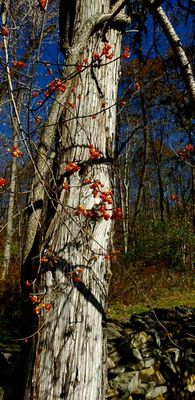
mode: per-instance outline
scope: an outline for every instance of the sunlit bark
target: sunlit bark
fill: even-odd
[[[121,33],[114,29],[107,28],[102,38],[101,32],[91,32],[96,30],[94,25],[85,37],[85,42],[79,45],[79,37],[84,41],[84,32],[91,21],[96,22],[98,13],[106,12],[110,16],[109,1],[94,1],[90,3],[86,1],[76,2],[74,30],[77,39],[73,38],[73,47],[69,49],[66,64],[75,66],[64,68],[64,77],[70,76],[65,93],[58,97],[58,104],[54,104],[47,122],[40,147],[42,156],[37,163],[38,175],[34,184],[34,193],[33,202],[44,201],[44,194],[43,182],[49,171],[47,157],[48,145],[53,144],[54,154],[51,184],[55,193],[51,201],[52,207],[48,211],[51,217],[42,241],[38,242],[40,251],[48,249],[57,259],[57,263],[52,267],[41,267],[39,276],[40,284],[38,290],[44,293],[44,302],[52,303],[52,310],[45,315],[41,310],[38,323],[39,328],[44,324],[39,332],[33,349],[35,361],[27,379],[25,399],[42,400],[72,399],[99,400],[104,398],[106,380],[104,323],[110,274],[109,263],[105,258],[105,254],[110,251],[111,218],[107,221],[103,218],[88,218],[75,215],[76,208],[81,204],[88,211],[95,209],[100,202],[100,197],[93,197],[90,185],[83,185],[84,179],[89,178],[93,181],[101,180],[103,191],[112,187],[112,166],[114,137],[115,133],[118,72],[120,57]],[[105,57],[101,66],[98,60],[93,66],[84,68],[82,72],[78,72],[75,64],[80,63],[86,58],[91,59],[92,51],[101,54],[105,39],[112,47],[114,61],[110,62]],[[25,258],[30,262],[27,256],[36,236],[36,232],[42,230],[41,209],[37,209],[31,214],[28,226],[29,238],[25,252]],[[66,176],[64,168],[69,162],[74,162],[81,167],[79,172]],[[89,144],[93,144],[100,153],[100,159],[89,161]],[[72,277],[76,268],[82,268],[82,278],[80,282],[75,281]],[[104,13],[98,21],[110,21],[104,18]],[[63,189],[63,183],[70,185],[69,189]],[[58,121],[57,129],[52,125]]]

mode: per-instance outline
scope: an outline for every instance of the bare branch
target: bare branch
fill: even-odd
[[[178,62],[178,64],[181,70],[185,84],[192,106],[192,112],[195,113],[195,81],[192,69],[189,61],[187,57],[179,37],[175,31],[169,19],[164,11],[160,6],[158,7],[156,2],[151,0],[143,0],[143,2],[156,19],[163,30],[169,42],[173,49]]]

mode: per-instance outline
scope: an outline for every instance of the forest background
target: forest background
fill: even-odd
[[[143,2],[129,1],[128,12],[131,17],[131,24],[123,28],[123,40],[121,54],[120,80],[117,101],[117,130],[112,163],[115,204],[114,231],[111,250],[103,256],[113,264],[109,298],[109,315],[120,317],[136,311],[159,306],[173,306],[179,304],[194,306],[195,202],[195,180],[194,105],[188,94],[182,72],[173,48],[159,23],[156,15],[150,12]],[[58,1],[19,1],[2,2],[2,17],[0,51],[0,119],[1,123],[0,140],[1,154],[0,177],[0,219],[1,295],[2,338],[11,336],[7,329],[12,329],[11,337],[22,337],[28,330],[25,324],[21,324],[23,306],[26,298],[21,288],[21,270],[27,220],[29,215],[29,200],[32,190],[32,179],[36,166],[36,157],[45,124],[56,93],[65,91],[66,85],[62,78],[63,73],[65,46],[59,39],[64,15],[61,8],[60,19]],[[195,39],[195,2],[191,0],[181,2],[165,0],[162,6],[178,35],[193,71],[195,59],[194,47]],[[73,88],[65,105],[72,118],[77,119],[79,104],[83,99],[78,85]],[[99,114],[113,111],[103,96],[97,81],[100,98],[100,110],[89,117],[94,121]],[[79,76],[82,86],[82,69],[87,69],[90,62],[86,57],[81,64],[75,65],[75,74]],[[114,62],[115,53],[105,44],[103,53],[108,63]],[[91,143],[89,148],[90,158],[98,159],[98,149]],[[49,177],[45,185],[51,199],[55,194]],[[94,51],[91,62],[98,62],[100,56]],[[75,218],[87,210],[74,209]],[[22,278],[22,286],[32,285],[30,280]],[[106,220],[106,210],[101,210]],[[92,69],[93,78],[96,82],[96,76]]]

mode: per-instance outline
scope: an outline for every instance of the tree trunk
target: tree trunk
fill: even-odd
[[[159,205],[161,222],[164,222],[164,190],[162,176],[161,171],[162,153],[162,148],[163,150],[162,143],[162,133],[161,131],[160,149],[157,151],[155,144],[152,138],[151,139],[152,150],[156,167],[157,176],[159,188]]]
[[[40,311],[38,318],[38,332],[32,352],[33,359],[27,380],[24,400],[57,400],[61,399],[74,400],[99,400],[105,397],[106,369],[105,336],[103,326],[105,316],[110,272],[109,261],[105,259],[105,254],[110,251],[110,237],[112,220],[105,220],[99,211],[100,196],[94,197],[89,184],[84,184],[85,179],[91,179],[93,183],[99,180],[104,187],[99,183],[98,190],[105,191],[112,187],[112,163],[116,116],[117,89],[121,34],[114,29],[107,28],[103,36],[94,24],[91,30],[92,34],[84,45],[83,50],[79,56],[79,42],[75,47],[75,37],[79,40],[90,19],[96,14],[104,23],[108,21],[102,17],[107,14],[112,16],[109,9],[109,1],[76,1],[72,41],[74,48],[68,50],[67,65],[72,64],[71,59],[76,53],[79,65],[88,57],[90,66],[74,68],[74,73],[67,83],[69,98],[65,101],[56,131],[55,144],[56,144],[52,175],[48,190],[50,194],[50,206],[44,221],[48,220],[46,232],[42,233],[44,226],[39,213],[38,218],[39,231],[37,235],[40,255],[37,259],[38,273],[33,289],[38,291],[38,301],[36,305]],[[111,62],[102,55],[102,66],[99,58],[90,65],[93,52],[101,54],[105,38],[112,48],[116,61]],[[64,166],[73,161],[81,168],[73,174],[65,173]],[[89,160],[89,147],[91,143],[100,153],[100,158]],[[52,304],[52,309],[46,313],[43,304]],[[108,213],[112,214],[112,204]],[[65,190],[63,184],[70,186]],[[83,211],[80,213],[78,209],[79,205]],[[64,76],[68,75],[64,69]],[[30,253],[35,257],[39,255]]]
[[[10,188],[10,192],[8,205],[7,218],[7,224],[6,229],[5,242],[3,256],[3,260],[1,272],[0,276],[0,280],[5,280],[9,272],[9,268],[11,255],[11,245],[13,236],[14,224],[14,220],[13,215],[14,217],[15,199],[16,184],[17,174],[17,162],[15,157],[12,157],[11,166],[10,179],[11,177]],[[13,134],[13,146],[17,147],[18,143],[18,137],[16,128],[15,124],[15,119],[13,116],[12,120]]]
[[[122,167],[119,170],[119,183],[120,195],[122,211],[123,218],[122,222],[123,228],[123,236],[124,248],[124,252],[127,253],[128,249],[129,224],[129,195],[130,187],[129,189],[130,183],[130,178],[128,154],[129,154],[128,149],[127,147],[123,159]]]
[[[143,127],[144,141],[144,151],[142,165],[140,178],[139,185],[138,193],[135,206],[135,210],[132,223],[132,232],[135,230],[138,217],[140,213],[143,199],[144,189],[145,182],[147,173],[147,167],[149,151],[149,140],[148,125],[146,113],[146,108],[144,96],[142,93],[140,96],[142,113],[143,123],[144,129]]]
[[[10,191],[8,205],[7,219],[6,230],[5,241],[2,266],[0,268],[0,281],[5,280],[8,275],[11,256],[11,246],[13,235],[14,223],[14,219],[15,193],[16,189],[17,167],[17,162],[15,157],[12,157],[11,165],[10,180]],[[14,98],[12,82],[9,63],[10,62],[9,58],[8,43],[8,37],[3,37],[5,54],[8,89],[10,104],[10,112],[12,124],[13,136],[13,146],[18,147],[18,122],[15,113],[14,104],[15,100]],[[10,1],[8,1],[2,5],[2,22],[5,27],[8,21]],[[19,111],[20,109],[20,103],[22,95],[20,94],[18,97]]]

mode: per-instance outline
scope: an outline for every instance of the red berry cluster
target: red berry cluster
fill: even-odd
[[[102,184],[100,180],[97,180],[90,185],[90,189],[92,189],[92,191],[93,197],[97,197],[99,194],[100,192],[101,194],[101,189],[104,185]]]
[[[116,208],[113,213],[111,219],[115,219],[118,220],[122,218],[122,209],[120,208]]]
[[[119,103],[121,107],[124,107],[127,103],[127,101],[122,99],[119,99]]]
[[[80,169],[80,168],[76,163],[72,162],[70,163],[65,167],[65,171],[70,175],[74,173],[79,171]]]
[[[178,152],[178,154],[182,160],[186,160],[190,159],[191,155],[194,150],[194,146],[191,144],[189,144],[185,146],[185,148]]]
[[[31,296],[31,301],[33,304],[38,302],[38,297],[36,295],[32,295],[34,296]]]
[[[47,67],[47,75],[51,75],[49,76],[53,75],[53,71],[51,67],[50,68],[50,63],[46,62],[43,63],[45,64],[43,64],[46,69]]]
[[[109,213],[107,212],[108,210],[105,204],[102,203],[104,202],[100,203],[99,208],[100,217],[104,218],[106,221],[110,219],[111,217]]]
[[[77,283],[82,281],[83,268],[79,267],[77,267],[72,271],[67,273],[66,276],[68,278],[74,282]]]
[[[38,125],[41,124],[42,120],[42,117],[41,116],[37,116],[35,119],[35,120]]]
[[[90,185],[89,188],[92,192],[94,198],[98,197],[101,199],[100,203],[95,205],[91,210],[87,210],[85,205],[80,205],[75,209],[74,215],[79,217],[82,216],[95,220],[102,218],[106,220],[113,219],[122,219],[122,212],[121,208],[117,208],[113,211],[107,208],[107,204],[112,206],[113,201],[112,197],[113,197],[113,189],[101,190],[104,186],[99,179],[92,182],[91,178],[87,178],[83,181],[83,185]],[[80,167],[76,163],[72,162],[65,166],[65,171],[70,175],[80,170]],[[96,159],[100,157],[100,152],[95,148],[93,144],[89,144],[88,147],[90,154],[90,160]],[[65,181],[64,185],[64,189],[68,189],[70,186]]]
[[[114,55],[113,53],[110,53],[110,51],[112,47],[110,44],[106,43],[104,45],[101,53],[95,52],[97,51],[92,52],[92,62],[96,62],[98,60],[102,61],[102,56],[104,56],[111,61]],[[76,69],[79,73],[82,72],[83,68],[84,67],[89,63],[89,59],[88,58],[84,58],[82,62],[82,63],[77,64]]]
[[[20,157],[24,154],[23,153],[21,150],[20,151],[18,147],[14,146],[12,148],[12,153],[11,153],[13,157]]]
[[[97,53],[98,52],[93,52],[92,55],[92,59],[93,61],[97,61],[99,59],[104,55],[106,58],[111,60],[113,58],[114,54],[112,53],[110,53],[110,51],[112,47],[110,44],[106,43],[105,43],[103,48],[101,54]]]
[[[106,220],[106,221],[110,219],[111,217],[109,213],[106,211],[108,211],[106,206],[102,203],[99,204],[99,205],[92,209],[88,212],[87,217],[93,220],[96,220],[102,218]]]
[[[122,212],[121,208],[116,208],[112,214],[111,216],[108,212],[112,210],[107,209],[106,205],[102,202],[101,203],[95,206],[90,210],[87,210],[85,206],[81,205],[79,205],[75,211],[75,215],[77,216],[81,216],[81,215],[85,216],[85,217],[93,220],[97,220],[101,218],[102,218],[107,221],[110,219],[121,219],[122,217]]]
[[[112,189],[107,189],[105,192],[104,190],[100,196],[99,196],[104,203],[108,203],[110,206],[113,202],[112,199],[113,193]]]
[[[82,64],[77,64],[76,69],[79,73],[82,72],[83,66]]]
[[[54,268],[56,267],[56,264],[58,264],[60,260],[60,259],[50,247],[48,250],[47,248],[41,256],[39,255],[33,258],[33,267],[36,271],[40,266],[41,265],[44,269],[44,267],[48,268],[48,267],[53,269]],[[28,281],[28,279],[25,283],[25,285],[28,289],[33,283],[33,281]]]
[[[7,184],[7,180],[4,178],[0,177],[0,188],[5,186]]]
[[[136,91],[137,89],[137,91],[141,89],[141,84],[139,82],[135,82],[134,87]]]
[[[11,155],[14,157],[19,157],[23,156],[23,152],[16,146],[12,146],[11,150],[10,148],[7,148],[7,152],[11,152]]]
[[[95,148],[93,145],[94,144],[89,144],[88,149],[89,147],[90,159],[91,160],[98,159],[100,156],[101,155],[99,151],[96,149]]]
[[[101,202],[90,210],[87,210],[85,206],[83,205],[79,205],[75,211],[75,215],[78,216],[84,216],[87,218],[91,218],[92,220],[96,220],[102,218],[106,220],[113,219],[121,219],[122,217],[122,212],[121,208],[117,208],[113,211],[112,215],[108,212],[112,210],[107,209],[106,202],[109,206],[113,203],[112,196],[113,198],[113,193],[112,189],[108,189],[103,191],[102,190],[103,185],[100,180],[96,180],[92,184],[90,179],[89,178],[84,181],[84,185],[90,184],[89,188],[92,189],[92,193],[93,197],[99,197],[101,200]]]
[[[40,313],[41,309],[45,309],[46,312],[50,311],[52,307],[53,306],[49,303],[42,303],[38,297],[39,296],[33,295],[30,298],[30,299],[34,306],[33,309],[33,313],[38,314]]]
[[[102,202],[110,204],[112,204],[112,199],[113,193],[112,189],[108,189],[102,192],[102,187],[104,187],[100,180],[97,180],[90,185],[90,189],[92,189],[93,198],[94,197],[100,197],[102,201]]]
[[[7,26],[3,26],[1,29],[1,35],[5,37],[8,37],[9,35],[9,31]]]
[[[92,183],[92,179],[88,178],[83,181],[83,185],[87,185]]]
[[[99,53],[95,52],[93,52],[92,55],[92,59],[95,61],[99,59],[100,57]]]
[[[41,265],[42,264],[46,264],[50,263],[50,266],[52,262],[53,265],[58,263],[60,259],[59,258],[59,257],[54,254],[51,248],[49,248],[40,258]]]
[[[27,66],[26,63],[23,61],[14,61],[13,59],[12,63],[14,66],[15,67],[21,69],[27,68],[25,67]]]
[[[32,281],[26,280],[25,283],[26,288],[28,288],[32,285]],[[32,301],[32,300],[31,299],[31,301]]]
[[[32,93],[32,98],[34,98],[38,97],[39,93],[38,95],[38,92],[34,91]]]
[[[112,47],[110,44],[105,43],[102,51],[102,55],[105,55],[106,58],[110,60],[112,60],[112,59],[114,55],[113,53],[110,53],[110,51]]]
[[[76,209],[75,214],[75,215],[79,216],[82,215],[89,219],[96,220],[102,218],[103,218],[106,220],[110,219],[111,218],[110,214],[108,214],[106,206],[101,202],[99,205],[97,205],[90,210],[86,210],[86,207],[81,205]]]
[[[65,190],[69,189],[70,187],[70,185],[66,182],[64,182],[63,187]]]
[[[39,4],[41,11],[45,11],[46,5],[46,0],[39,0]]]
[[[51,76],[53,75],[53,71],[52,68],[48,68],[47,70],[47,74]]]
[[[46,312],[50,311],[52,307],[53,306],[49,303],[41,303],[33,308],[33,313],[38,314],[40,313],[41,309],[45,309]]]
[[[98,213],[98,209],[94,209],[96,208],[94,206],[92,209],[87,212],[87,216],[86,217],[90,219],[95,221],[96,220],[100,219],[101,217],[102,216]]]
[[[78,216],[82,215],[87,216],[88,213],[85,206],[83,205],[79,205],[75,211],[75,213],[73,213],[77,216]]]
[[[53,80],[47,85],[48,89],[45,93],[44,93],[46,97],[47,97],[52,94],[52,93],[56,91],[63,92],[66,90],[66,84],[64,84],[60,78],[56,78]]]
[[[121,56],[121,58],[126,59],[130,57],[130,51],[129,47],[125,47],[123,50],[123,52]]]

